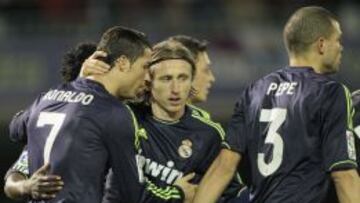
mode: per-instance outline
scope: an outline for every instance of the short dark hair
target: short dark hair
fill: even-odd
[[[129,58],[130,62],[134,62],[137,58],[143,55],[146,48],[152,48],[145,34],[136,30],[120,26],[115,26],[110,28],[103,34],[99,43],[97,49],[105,52],[108,54],[106,58],[102,60],[112,66],[116,59],[123,55]]]
[[[195,73],[195,64],[193,55],[190,52],[187,48],[180,43],[175,41],[170,40],[166,40],[157,44],[153,47],[152,58],[149,64],[149,66],[151,66],[155,64],[165,60],[178,59],[184,60],[190,64],[191,66],[192,75],[196,74]]]
[[[80,72],[83,62],[95,52],[96,48],[96,43],[88,42],[84,42],[86,43],[81,43],[67,52],[63,57],[62,62],[61,71],[60,69],[62,80],[65,82],[69,82],[75,80],[78,76]]]
[[[333,20],[337,21],[337,17],[325,8],[314,6],[310,6],[308,7],[303,7],[297,10],[290,18],[286,24],[283,33],[284,42],[288,52],[297,54],[302,53],[308,49],[310,45],[316,41],[320,37],[329,38],[334,31]]]
[[[193,37],[188,36],[184,35],[177,35],[169,38],[169,40],[173,40],[179,42],[189,50],[193,56],[194,59],[197,59],[200,52],[206,51],[208,43],[208,41],[204,40],[200,40]]]

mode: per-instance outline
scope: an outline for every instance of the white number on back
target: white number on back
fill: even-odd
[[[262,175],[266,177],[272,174],[280,167],[283,157],[283,152],[284,144],[282,139],[280,135],[277,131],[281,126],[284,122],[286,118],[287,110],[280,108],[276,108],[272,109],[262,109],[260,113],[260,122],[269,122],[268,127],[269,128],[265,139],[265,144],[273,144],[273,153],[272,160],[268,163],[265,162],[265,153],[258,153],[257,161],[259,170]]]
[[[66,115],[64,113],[46,112],[41,112],[38,119],[37,123],[37,127],[43,127],[46,125],[52,125],[52,127],[48,136],[45,143],[44,150],[44,164],[49,163],[51,149],[52,149],[54,142],[65,119]]]

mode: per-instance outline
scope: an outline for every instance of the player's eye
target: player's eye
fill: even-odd
[[[170,76],[163,76],[159,78],[159,80],[164,81],[169,81],[173,78]]]
[[[185,74],[182,74],[178,77],[180,81],[185,81],[189,79],[189,76]]]

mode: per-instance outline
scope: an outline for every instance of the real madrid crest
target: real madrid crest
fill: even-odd
[[[179,152],[180,157],[185,158],[189,158],[192,154],[192,144],[191,140],[187,139],[183,140],[182,139],[181,145],[178,149],[178,154]]]

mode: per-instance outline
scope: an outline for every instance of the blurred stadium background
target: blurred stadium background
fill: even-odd
[[[213,69],[216,79],[208,103],[201,105],[213,114],[213,118],[225,124],[230,117],[235,100],[243,87],[250,82],[267,73],[287,64],[287,57],[282,41],[282,28],[290,14],[300,6],[309,5],[318,5],[326,7],[338,15],[342,24],[344,48],[341,71],[336,77],[352,90],[360,87],[360,1],[342,0],[317,0],[313,1],[301,0],[0,0],[0,118],[0,156],[1,160],[0,173],[2,177],[7,169],[20,153],[21,146],[10,142],[7,136],[7,126],[13,114],[30,104],[38,93],[47,89],[60,81],[59,71],[62,55],[79,42],[90,41],[96,42],[107,28],[114,25],[123,25],[138,29],[148,34],[150,40],[155,43],[175,34],[185,34],[210,41],[209,52],[213,65]],[[1,191],[0,202],[5,203],[10,202]]]

